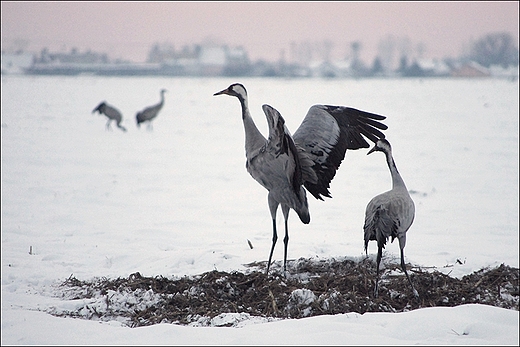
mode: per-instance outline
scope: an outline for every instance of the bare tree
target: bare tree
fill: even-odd
[[[355,63],[356,62],[359,60],[359,56],[361,48],[362,47],[361,42],[357,41],[353,41],[355,42],[351,42],[350,46],[351,48],[352,59]]]
[[[328,61],[332,59],[334,48],[334,42],[333,42],[330,40],[325,40],[324,44],[325,46],[325,50],[326,60]]]
[[[353,41],[350,45],[351,50],[352,62],[352,69],[354,74],[359,75],[363,75],[367,73],[367,70],[365,66],[360,58],[360,53],[362,46],[361,42],[359,41]]]
[[[380,40],[378,44],[378,57],[380,57],[383,69],[388,70],[393,70],[395,67],[395,61],[394,63],[396,52],[396,41],[395,37],[391,35],[387,35],[387,36]]]
[[[472,45],[470,58],[482,65],[488,67],[491,65],[500,65],[504,67],[511,65],[519,65],[519,52],[518,47],[515,46],[515,43],[511,34],[503,32],[491,33],[484,36],[479,39]]]

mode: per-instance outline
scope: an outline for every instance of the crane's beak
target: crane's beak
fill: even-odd
[[[218,92],[212,95],[215,96],[226,94],[229,95],[229,93],[228,89],[224,89],[224,90]]]
[[[378,146],[374,145],[374,147],[369,150],[367,154],[368,155],[376,151],[376,147]]]

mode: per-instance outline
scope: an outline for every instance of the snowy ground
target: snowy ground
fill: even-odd
[[[267,260],[271,239],[271,225],[267,204],[267,192],[245,172],[244,139],[238,100],[226,96],[212,97],[235,79],[55,77],[2,76],[2,344],[449,344],[518,344],[519,311],[474,304],[455,307],[427,307],[403,313],[352,313],[268,322],[263,318],[223,315],[222,320],[236,320],[235,328],[182,326],[162,324],[131,329],[117,321],[101,322],[52,316],[46,312],[80,307],[84,302],[57,298],[56,286],[71,276],[84,281],[97,277],[118,278],[139,272],[144,276],[192,276],[216,269],[220,271],[246,271],[245,264]],[[518,144],[519,94],[518,81],[492,79],[319,80],[240,79],[249,90],[251,111],[260,130],[266,135],[266,122],[260,106],[266,102],[279,110],[293,133],[308,109],[314,103],[346,105],[386,115],[387,137],[393,145],[396,163],[415,201],[417,211],[405,251],[407,263],[434,268],[459,278],[485,267],[503,264],[519,268]],[[289,259],[363,256],[362,228],[365,206],[373,196],[390,188],[390,176],[382,156],[361,151],[348,153],[330,188],[333,198],[323,202],[310,199],[311,223],[305,226],[291,213]],[[151,131],[135,127],[134,113],[159,101],[159,89],[167,88],[165,105]],[[106,118],[90,112],[103,100],[122,110],[127,131],[105,131]],[[399,253],[395,242],[387,247],[387,260]],[[284,253],[280,242],[273,257],[279,262]],[[370,244],[369,253],[375,254],[376,245]]]

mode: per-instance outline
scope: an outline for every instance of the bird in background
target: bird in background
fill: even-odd
[[[147,107],[141,111],[136,114],[136,116],[137,126],[140,127],[140,123],[148,122],[148,127],[147,125],[148,130],[152,130],[153,128],[152,124],[152,120],[156,118],[159,112],[162,108],[164,104],[164,93],[168,91],[165,89],[161,89],[160,93],[160,97],[161,99],[159,103],[155,105]]]
[[[378,248],[377,259],[376,279],[374,291],[374,296],[378,297],[379,268],[382,256],[382,250],[385,246],[387,241],[391,236],[391,243],[396,237],[399,242],[401,262],[401,267],[405,274],[415,297],[419,297],[418,293],[414,287],[408,274],[406,268],[404,261],[404,250],[406,243],[406,234],[413,222],[415,215],[415,208],[414,203],[400,174],[399,173],[392,155],[392,149],[390,144],[387,139],[379,139],[375,145],[366,155],[379,151],[385,154],[387,163],[391,174],[392,182],[392,189],[388,191],[378,195],[371,199],[366,208],[364,227],[364,243],[365,251],[368,255],[368,245],[369,241],[373,240],[377,241]]]
[[[104,114],[108,119],[107,123],[106,124],[106,128],[107,130],[111,129],[111,128],[110,124],[113,119],[116,123],[117,127],[126,132],[127,130],[126,128],[121,125],[122,117],[122,115],[120,111],[114,107],[109,105],[105,102],[103,101],[91,112],[94,113],[97,111],[100,114]]]
[[[370,147],[364,137],[374,142],[385,136],[379,129],[386,130],[387,126],[379,122],[387,117],[343,106],[317,105],[311,106],[300,126],[292,136],[285,124],[284,119],[276,109],[268,105],[262,105],[268,124],[269,134],[267,140],[261,133],[256,126],[250,113],[246,88],[241,83],[236,83],[213,95],[228,95],[236,97],[240,101],[245,135],[246,169],[255,180],[268,190],[268,205],[272,220],[273,235],[271,248],[266,270],[268,274],[277,238],[276,217],[278,206],[281,205],[285,223],[284,252],[284,271],[286,271],[287,253],[289,237],[288,228],[288,218],[290,209],[294,210],[304,224],[309,224],[310,218],[306,189],[317,199],[323,200],[323,196],[330,198],[329,185],[344,158],[347,149],[353,150]]]

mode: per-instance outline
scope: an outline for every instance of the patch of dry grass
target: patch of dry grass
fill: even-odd
[[[385,264],[386,268],[382,273],[378,298],[373,297],[375,274],[375,264],[369,257],[362,261],[344,260],[316,260],[304,259],[288,262],[288,271],[283,275],[275,265],[269,277],[264,274],[265,262],[248,264],[251,270],[245,273],[213,271],[194,276],[171,279],[162,276],[144,277],[137,272],[126,278],[109,279],[100,278],[89,281],[80,281],[72,276],[59,286],[68,299],[106,298],[106,309],[101,310],[91,307],[92,314],[87,318],[105,320],[123,318],[132,327],[164,323],[189,324],[203,317],[213,318],[223,313],[247,313],[251,316],[279,318],[299,318],[319,315],[355,312],[362,314],[366,312],[402,312],[426,307],[451,306],[473,303],[485,304],[519,311],[519,269],[503,265],[493,268],[482,269],[460,279],[454,278],[435,270],[408,267],[411,278],[420,296],[415,300],[408,283],[398,264]],[[114,293],[120,293],[122,298],[131,293],[135,299],[133,303],[117,307],[110,301]],[[86,317],[78,312],[60,312],[55,315],[65,316]],[[144,295],[152,295],[157,299],[148,301],[138,299]]]

